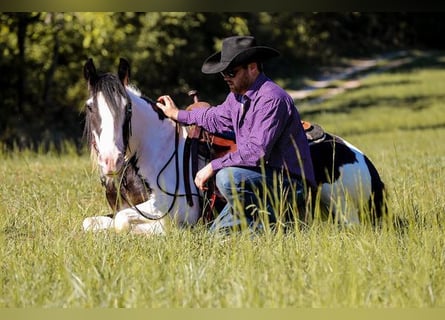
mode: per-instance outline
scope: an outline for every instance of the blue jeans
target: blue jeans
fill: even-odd
[[[292,178],[276,170],[270,168],[266,168],[262,171],[256,168],[234,167],[220,169],[216,175],[216,185],[220,193],[225,199],[227,203],[209,229],[215,231],[219,229],[223,229],[246,226],[252,229],[262,228],[265,224],[274,224],[278,221],[288,221],[299,217],[305,215],[306,199],[305,186],[302,179]]]

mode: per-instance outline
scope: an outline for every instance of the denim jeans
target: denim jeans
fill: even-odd
[[[302,179],[291,178],[280,172],[271,168],[267,168],[260,170],[256,168],[234,167],[220,169],[216,175],[216,185],[220,193],[225,199],[227,203],[209,229],[213,231],[237,227],[242,227],[243,223],[248,227],[252,229],[263,228],[265,223],[270,224],[274,224],[278,221],[291,220],[303,215],[306,207],[306,197],[305,186]]]

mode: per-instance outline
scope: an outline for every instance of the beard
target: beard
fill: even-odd
[[[232,79],[225,80],[231,92],[235,93],[236,94],[244,94],[249,88],[253,81],[249,78],[247,73],[243,73],[240,77]]]

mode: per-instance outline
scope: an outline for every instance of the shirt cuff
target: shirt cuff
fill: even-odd
[[[223,168],[223,157],[222,157],[215,159],[210,162],[210,163],[212,167],[213,171],[215,171],[219,170]]]
[[[178,122],[188,124],[189,114],[189,112],[184,110],[180,110],[178,111],[177,120]]]

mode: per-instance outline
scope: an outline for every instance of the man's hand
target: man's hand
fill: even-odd
[[[175,120],[177,120],[178,114],[178,109],[175,104],[171,97],[167,95],[166,95],[159,97],[156,104],[164,113],[168,118]]]
[[[201,190],[206,190],[207,188],[205,185],[209,178],[213,176],[214,172],[210,163],[207,164],[207,165],[197,172],[196,176],[194,181],[196,186]]]

